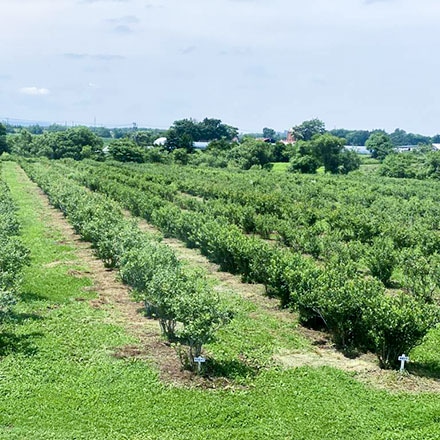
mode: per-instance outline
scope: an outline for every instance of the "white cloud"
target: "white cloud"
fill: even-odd
[[[33,86],[31,87],[24,87],[20,89],[20,93],[22,94],[35,96],[39,96],[46,95],[50,94],[50,90],[46,88],[40,88]]]
[[[440,44],[440,34],[437,30],[440,17],[440,0],[273,0],[0,0],[2,8],[1,40],[11,42],[3,47],[4,57],[15,60],[0,72],[0,84],[3,90],[0,102],[0,114],[11,114],[36,120],[41,118],[75,120],[98,118],[117,125],[134,120],[168,126],[177,118],[212,116],[249,131],[256,131],[267,125],[280,130],[314,117],[322,118],[328,127],[393,129],[398,126],[406,130],[434,134],[440,130],[435,103],[440,101],[437,73],[440,63],[435,55]],[[429,107],[431,116],[422,118]]]

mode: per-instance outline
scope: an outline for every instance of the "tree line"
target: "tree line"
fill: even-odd
[[[118,139],[131,137],[135,131],[142,133],[142,137],[151,145],[154,140],[162,136],[180,139],[180,143],[186,139],[194,142],[225,138],[230,140],[240,135],[237,128],[223,123],[220,119],[210,118],[204,118],[202,122],[190,117],[175,121],[168,129],[147,128],[127,127],[116,127],[112,128],[100,126],[88,126],[90,130],[98,136],[105,139]],[[296,140],[310,140],[314,134],[324,134],[325,132],[346,140],[346,145],[353,146],[365,146],[368,139],[373,133],[382,133],[389,136],[391,143],[396,147],[410,145],[440,143],[440,134],[429,136],[409,132],[397,127],[393,132],[388,133],[383,129],[363,130],[359,129],[353,130],[338,128],[326,130],[324,122],[317,118],[308,120],[292,127],[291,131]],[[37,124],[25,125],[15,125],[8,123],[2,123],[3,129],[10,134],[15,134],[25,129],[32,134],[39,134],[65,131],[72,127],[55,123],[47,126]],[[286,132],[277,132],[274,128],[264,127],[260,133],[249,133],[245,135],[254,138],[262,138],[276,142],[286,138]]]
[[[325,172],[336,174],[345,174],[359,168],[360,164],[359,156],[347,146],[354,139],[348,130],[326,130],[324,122],[318,119],[309,120],[293,127],[291,131],[296,142],[292,143],[280,140],[279,135],[273,129],[265,127],[263,131],[264,138],[257,138],[252,135],[239,136],[238,129],[223,123],[220,119],[206,118],[199,122],[194,119],[176,120],[168,131],[127,129],[118,133],[114,130],[108,133],[96,128],[52,126],[41,134],[32,134],[28,129],[22,129],[17,133],[7,136],[7,128],[0,123],[0,152],[9,152],[23,156],[43,156],[51,159],[70,158],[77,160],[89,158],[101,161],[110,158],[123,162],[154,162],[199,165],[223,168],[232,167],[246,170],[254,167],[269,169],[273,162],[290,162],[289,171],[299,173],[316,173],[321,166]],[[396,151],[396,144],[419,141],[430,142],[437,139],[409,134],[397,128],[390,136],[384,130],[366,131],[361,133],[369,138],[359,140],[359,144],[364,144],[373,157],[383,162],[387,156]],[[424,172],[415,172],[416,165],[420,165],[421,157],[408,159],[392,158],[380,170],[381,174],[394,177],[413,177],[422,178],[436,174],[435,153],[424,159],[427,165],[422,167]],[[208,144],[204,152],[194,149],[194,143],[204,140]],[[161,135],[165,135],[166,140],[155,147],[154,143]],[[430,144],[419,144],[426,146],[419,151],[428,152]],[[104,142],[105,136],[113,136]]]
[[[52,159],[71,158],[76,160],[91,159],[102,161],[108,158],[123,162],[151,162],[187,164],[210,166],[224,168],[229,166],[246,170],[254,167],[261,168],[270,168],[272,162],[292,162],[290,170],[297,172],[314,172],[322,165],[328,173],[346,173],[359,167],[359,160],[355,154],[345,149],[343,140],[327,133],[320,135],[316,134],[312,140],[303,140],[294,145],[281,142],[270,142],[245,135],[240,141],[237,137],[237,129],[224,124],[219,120],[205,118],[202,122],[191,120],[176,121],[167,134],[166,142],[157,146],[152,146],[154,135],[143,131],[132,131],[128,136],[113,140],[105,147],[104,140],[87,127],[76,127],[34,135],[25,129],[14,135],[0,137],[1,151],[27,157],[36,156]],[[205,151],[197,151],[194,147],[194,142],[203,138],[209,142]]]

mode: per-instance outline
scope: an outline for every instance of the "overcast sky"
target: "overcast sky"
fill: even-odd
[[[214,117],[245,131],[260,131],[267,126],[281,131],[315,117],[323,120],[328,128],[404,130],[429,135],[440,133],[440,55],[440,0],[0,0],[1,22],[0,119],[12,118],[72,124],[122,126],[136,122],[138,126],[168,128],[176,119]]]

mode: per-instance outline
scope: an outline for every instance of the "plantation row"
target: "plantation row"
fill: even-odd
[[[243,233],[258,232],[264,238],[275,235],[282,244],[301,254],[307,254],[328,263],[336,253],[341,254],[361,272],[365,270],[388,286],[394,273],[400,286],[408,290],[418,289],[422,295],[431,296],[440,284],[440,260],[438,254],[440,244],[438,196],[431,187],[432,199],[425,195],[425,187],[415,187],[407,191],[408,200],[400,195],[400,186],[395,188],[395,182],[384,182],[383,196],[377,190],[376,201],[372,202],[367,190],[361,191],[360,187],[350,190],[345,178],[337,181],[326,178],[319,182],[320,190],[310,200],[310,205],[322,205],[322,210],[309,211],[305,199],[294,201],[287,206],[281,205],[280,210],[295,209],[303,211],[303,221],[298,220],[299,216],[294,216],[288,220],[276,218],[273,214],[256,214],[256,207],[219,200],[206,200],[185,196],[176,191],[174,182],[168,187],[155,184],[150,186],[149,175],[138,173],[130,177],[130,169],[93,163],[78,165],[71,161],[65,169],[70,170],[75,167],[75,178],[92,189],[102,191],[124,202],[126,207],[135,214],[152,221],[152,213],[166,207],[172,209],[177,208],[196,213],[225,224],[237,226]],[[309,181],[305,178],[302,184],[296,181],[296,187],[307,187]],[[236,179],[237,173],[231,173],[230,180]],[[179,170],[173,169],[172,175],[179,175]],[[366,208],[364,198],[365,194],[369,204]],[[190,246],[194,245],[190,239],[185,238]],[[414,197],[418,190],[420,198]],[[157,169],[152,175],[157,176]]]
[[[424,336],[438,321],[438,308],[435,304],[434,297],[438,284],[439,259],[436,253],[428,256],[420,249],[409,248],[398,259],[396,254],[392,257],[401,263],[402,279],[405,289],[390,295],[378,279],[389,280],[395,261],[389,260],[389,250],[394,250],[394,244],[390,238],[377,237],[368,248],[365,244],[332,240],[328,240],[324,258],[318,261],[308,256],[285,247],[278,247],[255,236],[246,235],[243,230],[223,216],[215,216],[209,211],[191,211],[171,202],[168,196],[161,198],[157,191],[151,195],[143,187],[137,188],[134,182],[129,185],[123,183],[126,170],[123,166],[115,176],[115,169],[104,164],[88,165],[83,169],[72,162],[51,164],[61,175],[70,172],[71,177],[117,200],[133,213],[149,220],[161,229],[164,234],[182,239],[190,247],[197,247],[224,270],[241,274],[245,280],[264,283],[270,295],[278,296],[284,306],[288,305],[298,310],[303,322],[324,324],[338,344],[375,352],[383,366],[390,367],[396,363],[398,355],[409,350],[420,342]],[[365,275],[356,259],[359,255],[359,245],[366,254],[362,260],[369,264],[370,272],[378,278]]]
[[[117,268],[123,281],[133,289],[135,298],[144,302],[147,314],[158,318],[163,333],[168,339],[188,343],[188,353],[181,358],[187,367],[194,367],[194,357],[201,354],[203,344],[211,339],[217,327],[228,320],[228,314],[223,308],[218,298],[209,286],[203,274],[183,267],[171,249],[158,241],[161,237],[141,232],[134,221],[126,220],[118,204],[101,194],[93,193],[64,176],[47,163],[43,164],[22,161],[22,166],[26,172],[43,190],[47,194],[52,205],[61,210],[77,232],[87,241],[91,242],[97,255],[109,267]]]
[[[228,173],[229,181],[220,178],[217,172],[216,194],[217,204],[204,202],[201,209],[202,203],[196,199],[198,210],[212,211],[214,215],[222,215],[248,233],[256,233],[266,238],[272,235],[286,245],[300,252],[322,257],[328,245],[328,241],[357,242],[370,245],[375,237],[388,236],[392,241],[394,250],[419,246],[425,255],[430,255],[435,250],[440,249],[440,236],[439,231],[440,208],[438,191],[427,185],[420,185],[403,191],[400,183],[385,181],[364,181],[347,177],[336,178],[325,176],[283,176],[267,174],[260,178],[257,174],[245,176],[241,173]],[[208,184],[203,181],[204,175],[199,178],[189,175],[180,181],[180,173],[172,173],[179,182],[184,182],[178,189],[205,198]],[[187,202],[187,206],[181,205],[186,209],[195,209],[190,206],[196,204],[193,198]],[[194,191],[195,181],[200,191]]]
[[[16,208],[12,200],[9,189],[5,182],[1,178],[1,161],[0,164],[0,324],[10,311],[11,306],[14,305],[17,300],[21,280],[22,270],[29,262],[29,251],[23,244],[19,236],[20,229],[16,214]]]
[[[298,214],[299,220],[306,220],[307,224],[329,217],[327,210],[338,210],[337,215],[330,216],[330,220],[344,214],[345,208],[354,206],[358,209],[369,208],[368,214],[373,216],[390,215],[384,219],[412,217],[419,210],[429,213],[434,226],[439,224],[438,216],[440,196],[435,182],[422,182],[400,181],[369,176],[340,176],[336,180],[332,176],[320,175],[301,175],[230,171],[190,167],[174,167],[159,165],[122,164],[113,162],[106,166],[124,170],[124,183],[129,184],[131,179],[136,186],[154,183],[162,190],[174,196],[181,192],[203,198],[203,200],[220,199],[223,203],[230,202],[254,208],[256,214],[269,214],[288,220]],[[404,205],[396,207],[395,200]],[[391,212],[383,213],[384,208]],[[305,219],[301,216],[307,213]]]

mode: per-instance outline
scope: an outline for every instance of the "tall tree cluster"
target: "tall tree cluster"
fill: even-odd
[[[45,156],[51,159],[72,158],[76,160],[87,158],[103,159],[103,141],[90,130],[86,127],[75,127],[60,131],[45,132],[41,135],[32,135],[27,129],[22,129],[19,134],[11,138],[9,143],[11,152],[17,154],[25,156]]]
[[[199,122],[197,120],[190,118],[175,121],[166,134],[167,140],[166,149],[172,151],[177,148],[183,148],[190,150],[192,146],[193,142],[204,141],[208,142],[214,140],[225,139],[230,141],[238,135],[238,128],[222,123],[221,119],[206,118]]]
[[[291,151],[290,168],[291,172],[315,173],[320,166],[324,167],[325,171],[334,174],[345,174],[351,171],[358,169],[360,165],[360,161],[356,153],[344,148],[345,140],[327,133],[319,135],[314,135],[312,139],[308,141],[303,140],[296,142]]]
[[[5,152],[8,152],[8,146],[6,138],[6,133],[7,133],[5,125],[4,126],[1,122],[0,125],[0,155]]]

